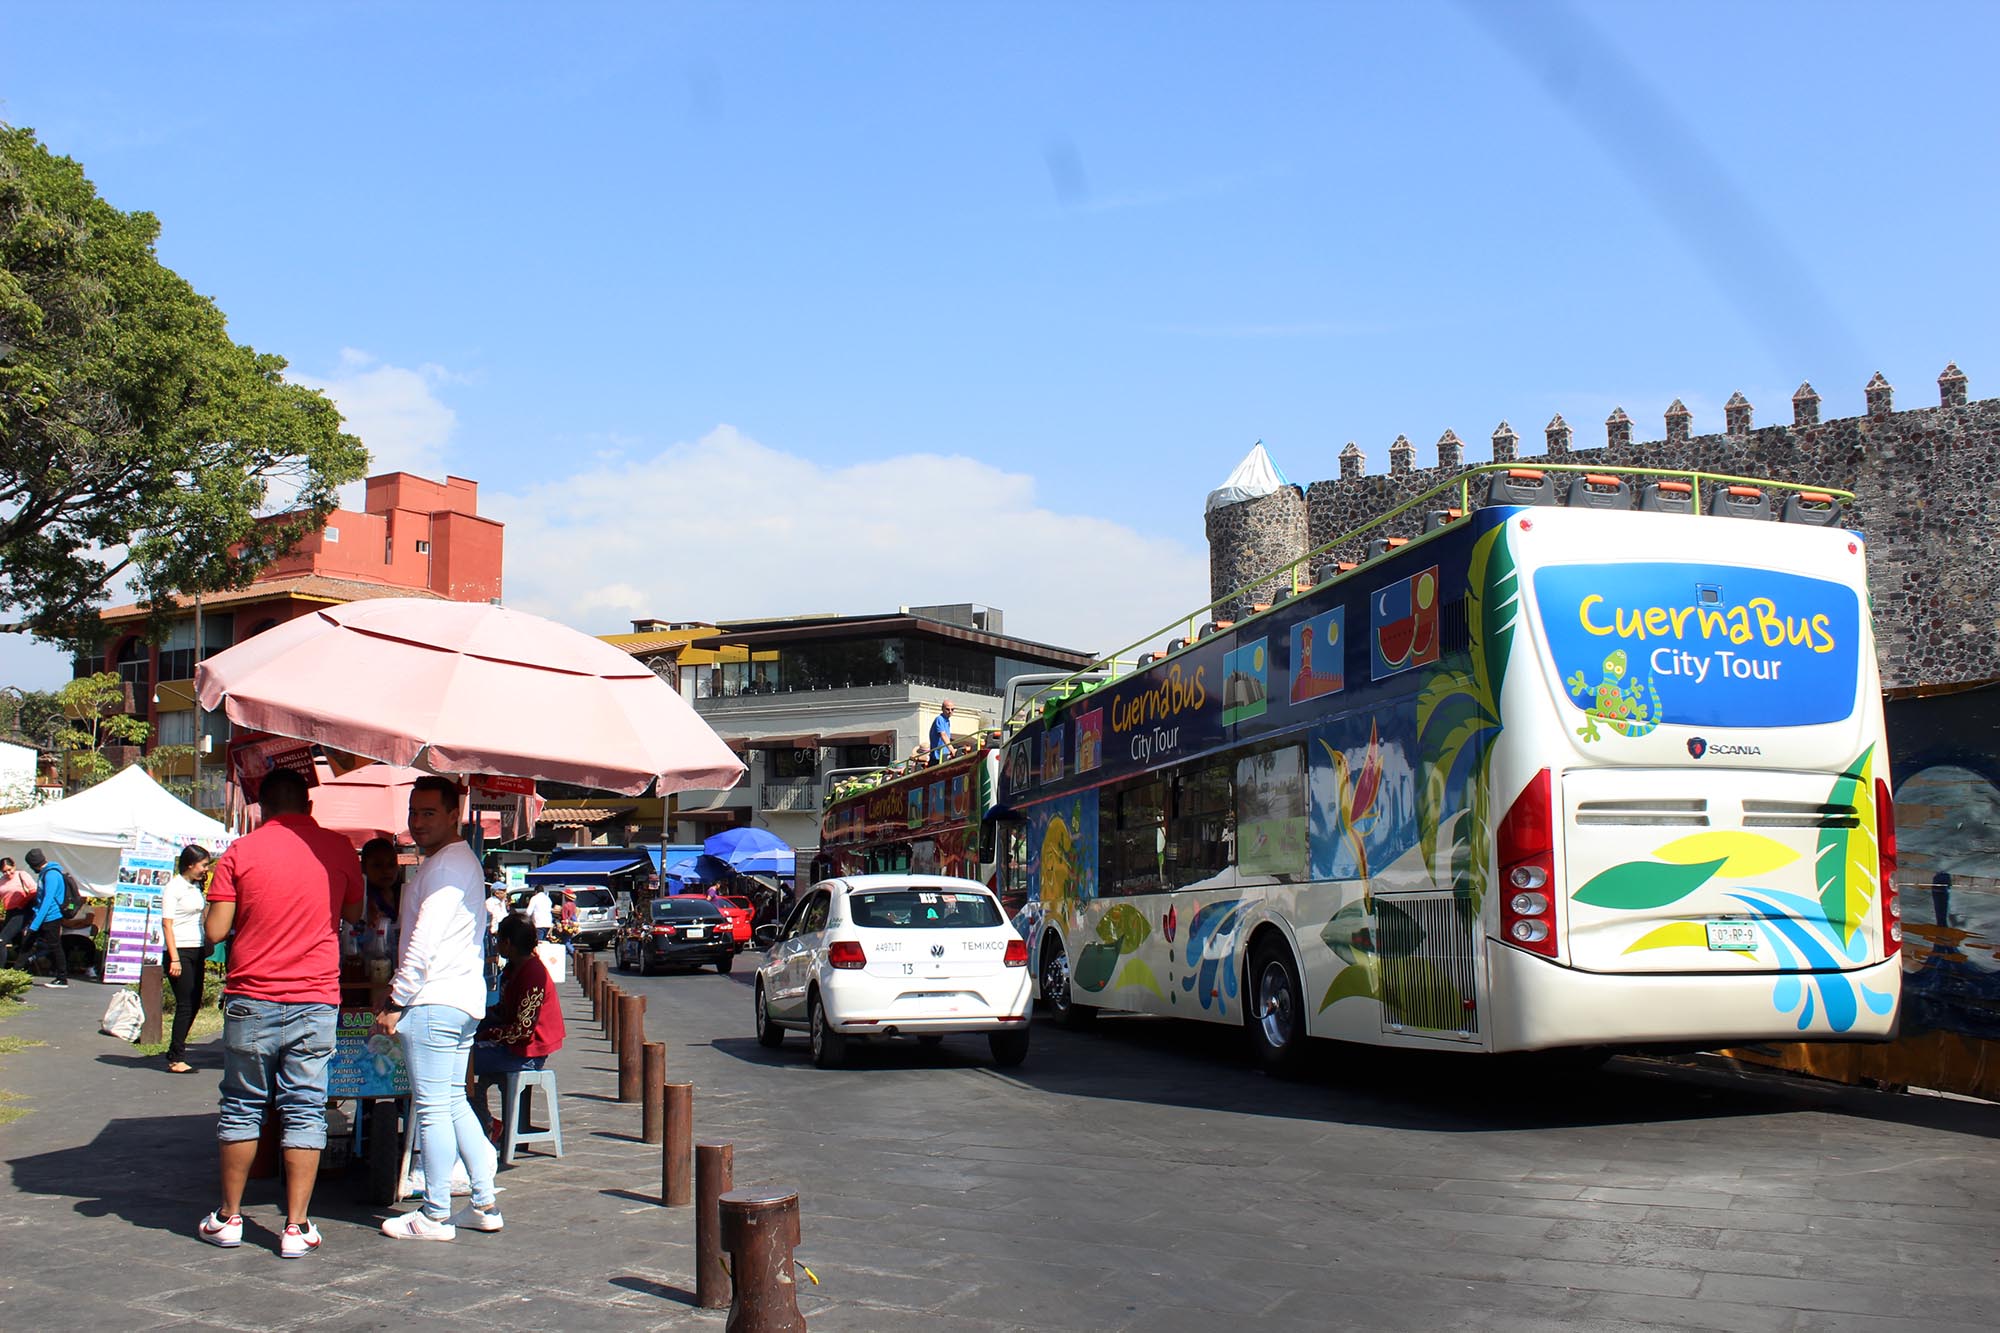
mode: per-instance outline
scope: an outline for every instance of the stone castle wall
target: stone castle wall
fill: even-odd
[[[1632,424],[1621,408],[1608,419],[1603,447],[1574,450],[1571,429],[1559,414],[1547,425],[1543,451],[1519,455],[1517,435],[1504,422],[1493,434],[1494,460],[1682,469],[1829,486],[1857,496],[1844,522],[1868,535],[1871,591],[1883,682],[1888,689],[2000,679],[2000,533],[2000,504],[1993,491],[2000,474],[2000,399],[1969,402],[1965,376],[1951,365],[1939,378],[1940,406],[1895,412],[1891,387],[1879,374],[1866,386],[1864,415],[1821,421],[1819,395],[1806,384],[1794,395],[1792,423],[1755,428],[1752,407],[1739,393],[1728,401],[1722,433],[1694,435],[1689,411],[1677,400],[1667,412],[1664,440],[1633,443]],[[1340,477],[1311,483],[1301,503],[1293,487],[1207,515],[1213,599],[1459,474],[1464,446],[1450,430],[1438,442],[1436,466],[1415,467],[1415,448],[1402,436],[1391,445],[1389,473],[1368,475],[1360,449],[1350,442],[1340,456]],[[1416,536],[1424,515],[1412,511],[1388,530],[1390,535]],[[1334,559],[1357,560],[1362,551],[1342,549],[1325,556],[1313,576],[1324,577]],[[1270,584],[1246,600],[1268,602]],[[1486,484],[1483,478],[1472,483],[1475,505]]]

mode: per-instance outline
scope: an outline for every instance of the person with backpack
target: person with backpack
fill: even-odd
[[[39,936],[44,950],[52,955],[55,976],[43,985],[53,988],[67,988],[69,984],[67,961],[61,936],[62,923],[82,906],[67,876],[60,866],[48,860],[42,849],[37,847],[27,851],[25,859],[29,869],[40,878],[40,891],[28,928],[30,934]]]

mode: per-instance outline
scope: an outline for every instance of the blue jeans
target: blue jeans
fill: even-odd
[[[413,1094],[413,1111],[425,1180],[424,1213],[438,1222],[451,1216],[450,1178],[455,1161],[463,1160],[470,1180],[473,1204],[485,1207],[495,1202],[494,1178],[498,1156],[465,1096],[466,1065],[478,1021],[471,1015],[447,1005],[415,1005],[404,1011],[396,1029],[403,1043]]]
[[[336,1006],[322,1003],[284,1003],[223,994],[225,1056],[216,1136],[222,1143],[257,1139],[261,1134],[267,1106],[274,1101],[282,1123],[282,1148],[324,1149],[326,1142],[327,1069],[335,1046]]]
[[[508,1074],[529,1070],[539,1070],[545,1067],[546,1056],[524,1057],[512,1049],[496,1042],[480,1041],[475,1044],[472,1055],[473,1074],[482,1103],[486,1101],[489,1087],[496,1082],[503,1083]],[[516,1109],[518,1126],[525,1129],[527,1121],[524,1111],[526,1098],[524,1094],[522,1107]],[[488,1112],[483,1104],[476,1109],[484,1120]]]

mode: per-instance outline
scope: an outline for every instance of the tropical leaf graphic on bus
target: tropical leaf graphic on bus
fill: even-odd
[[[1722,858],[1713,861],[1681,865],[1652,861],[1631,861],[1612,866],[1594,876],[1572,894],[1572,901],[1613,910],[1640,910],[1667,906],[1684,898],[1716,876],[1726,862]]]
[[[1144,914],[1130,902],[1116,904],[1104,913],[1097,925],[1095,933],[1102,942],[1118,945],[1120,952],[1135,953],[1152,932]]]
[[[1818,841],[1815,865],[1818,900],[1826,919],[1840,931],[1843,945],[1851,942],[1862,921],[1866,919],[1880,888],[1872,759],[1874,746],[1868,747],[1851,770],[1836,782],[1826,802],[1832,807],[1853,807],[1855,818],[1854,828],[1822,828]]]
[[[1376,799],[1381,789],[1383,766],[1378,723],[1371,716],[1369,740],[1358,770],[1352,767],[1343,751],[1323,737],[1317,741],[1326,754],[1334,777],[1339,819],[1338,834],[1344,838],[1354,857],[1357,877],[1363,881],[1365,895],[1371,877],[1365,836],[1375,819]]]
[[[1321,931],[1321,938],[1345,965],[1334,975],[1318,1007],[1322,1012],[1340,999],[1356,996],[1381,999],[1382,958],[1411,956],[1420,948],[1425,934],[1420,924],[1392,901],[1365,896],[1338,910]],[[1398,941],[1393,949],[1385,950],[1380,942],[1384,937]]]
[[[1212,1005],[1220,1013],[1228,1013],[1227,1001],[1238,994],[1238,980],[1234,963],[1236,939],[1242,923],[1244,904],[1240,899],[1212,902],[1201,908],[1188,924],[1185,960],[1192,973],[1181,981],[1182,990],[1195,992],[1204,1010]]]
[[[1152,934],[1152,928],[1142,912],[1131,903],[1117,903],[1099,918],[1095,931],[1097,939],[1080,950],[1072,978],[1074,984],[1080,989],[1093,992],[1137,985],[1165,999],[1166,995],[1151,967],[1137,956],[1137,951]]]
[[[1772,946],[1783,972],[1775,979],[1773,1002],[1780,1013],[1797,1014],[1798,1031],[1808,1032],[1822,1015],[1831,1032],[1846,1032],[1853,1026],[1863,1005],[1876,1016],[1888,1014],[1896,1001],[1893,994],[1871,990],[1843,969],[1867,962],[1867,938],[1848,932],[1819,913],[1820,904],[1803,896],[1771,890],[1750,890],[1730,895],[1747,905],[1761,922],[1763,938]]]
[[[1432,673],[1417,698],[1417,728],[1422,751],[1422,777],[1417,793],[1421,854],[1434,882],[1454,888],[1461,915],[1475,918],[1483,900],[1491,834],[1486,775],[1494,740],[1503,729],[1500,703],[1519,607],[1517,571],[1503,524],[1484,533],[1474,545],[1469,562],[1465,608],[1470,635],[1469,670],[1455,666]],[[1450,853],[1443,876],[1439,874],[1438,848],[1448,829]],[[1453,812],[1453,794],[1470,790],[1470,806]]]

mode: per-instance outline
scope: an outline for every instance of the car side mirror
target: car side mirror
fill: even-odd
[[[776,942],[779,938],[782,930],[781,926],[774,924],[767,924],[756,928],[753,932],[753,942],[761,947],[766,947]]]

